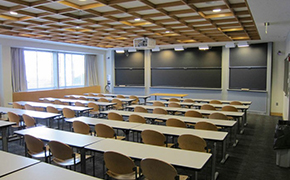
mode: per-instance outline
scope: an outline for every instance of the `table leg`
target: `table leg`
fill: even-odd
[[[85,155],[86,151],[85,148],[81,148],[80,150],[81,156],[81,171],[82,173],[86,173],[86,160]]]
[[[244,114],[245,112],[244,117],[244,126],[247,126],[247,109],[245,109]]]
[[[216,154],[217,156],[216,142],[213,142],[212,153],[212,169],[211,176],[212,174],[211,180],[215,180],[216,178],[216,173],[215,168],[216,170]]]
[[[222,143],[222,155],[223,159],[221,161],[222,164],[225,163],[226,159],[227,160],[229,156],[229,154],[226,154],[226,139],[224,139],[224,141]]]
[[[234,137],[234,141],[233,146],[235,147],[238,143],[239,142],[237,138],[237,123],[234,127],[233,132]]]
[[[8,132],[8,127],[2,127],[2,148],[4,151],[8,151],[8,133],[7,130]]]

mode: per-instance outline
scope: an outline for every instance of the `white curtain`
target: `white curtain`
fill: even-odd
[[[13,92],[14,92],[26,91],[27,89],[26,71],[25,66],[24,54],[24,50],[20,48],[11,48],[11,57],[12,63],[11,68],[12,68],[11,72],[12,80],[12,86]]]
[[[85,85],[88,86],[93,86],[98,85],[97,68],[97,62],[96,57],[98,56],[94,55],[85,55]]]

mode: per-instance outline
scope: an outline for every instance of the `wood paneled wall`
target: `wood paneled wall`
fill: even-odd
[[[47,97],[64,98],[65,95],[71,95],[73,94],[78,95],[82,95],[85,93],[91,93],[89,92],[97,93],[101,92],[101,87],[99,86],[92,86],[88,87],[76,88],[58,89],[51,90],[37,91],[21,92],[13,93],[13,101],[39,101],[39,98]]]

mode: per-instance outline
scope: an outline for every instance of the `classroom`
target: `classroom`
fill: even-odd
[[[55,1],[45,0],[41,1],[31,0],[2,0],[0,5],[0,114],[5,118],[12,107],[13,102],[31,102],[32,106],[46,109],[47,105],[41,104],[45,100],[52,102],[58,99],[71,106],[78,116],[90,116],[88,106],[89,101],[94,101],[100,108],[97,117],[99,122],[105,123],[100,118],[108,118],[110,111],[115,112],[118,107],[113,100],[118,95],[125,95],[126,99],[121,102],[121,114],[126,122],[135,107],[131,94],[138,98],[138,104],[150,112],[143,116],[150,125],[137,126],[110,123],[116,134],[125,136],[126,143],[112,142],[94,136],[83,140],[89,144],[77,145],[67,139],[62,140],[75,148],[86,149],[81,153],[82,159],[86,151],[94,152],[94,167],[90,161],[77,167],[77,173],[67,171],[67,177],[72,176],[76,179],[103,179],[102,164],[104,152],[110,149],[102,148],[115,143],[125,147],[148,148],[139,144],[134,146],[127,141],[135,141],[135,133],[141,136],[142,128],[151,128],[160,121],[162,126],[171,116],[181,116],[180,119],[188,124],[198,122],[183,118],[188,109],[200,109],[202,104],[216,99],[228,103],[235,101],[244,102],[244,107],[237,106],[242,115],[226,114],[231,121],[235,120],[236,124],[232,125],[215,122],[221,132],[229,133],[220,139],[207,134],[201,134],[213,151],[205,162],[204,167],[198,170],[189,162],[185,169],[177,163],[171,163],[178,173],[189,173],[191,179],[282,179],[290,175],[290,160],[278,156],[280,151],[274,151],[273,146],[276,123],[290,118],[289,107],[290,100],[289,95],[290,31],[290,3],[286,0],[168,0],[59,0]],[[12,154],[24,155],[25,148],[21,140],[11,141],[7,138],[8,142],[1,141],[0,148]],[[64,121],[57,124],[56,133],[63,133],[68,136],[75,136],[69,132],[74,121]],[[50,127],[55,125],[54,116],[40,114],[34,116],[43,125]],[[163,116],[155,116],[153,107],[156,100],[162,101],[169,115]],[[61,173],[63,169],[56,169],[42,162],[31,161],[29,165]],[[187,129],[178,134],[172,134],[165,129],[157,129],[174,143],[180,135],[186,133]],[[183,109],[169,107],[169,99],[176,96]],[[71,98],[86,101],[86,107],[77,107],[76,100],[65,100]],[[100,103],[97,94],[105,94],[110,102]],[[279,166],[278,160],[289,162],[289,167]],[[11,133],[10,124],[0,134],[5,139],[4,132]],[[93,119],[83,119],[93,130]],[[196,104],[186,104],[183,99],[194,99]],[[16,135],[23,137],[28,129],[23,129]],[[19,177],[25,176],[25,172],[17,171]],[[203,117],[209,119],[210,113],[204,112]],[[138,163],[143,159],[132,155]],[[214,105],[218,112],[223,105]],[[42,141],[50,141],[50,138],[43,137]],[[166,159],[174,152],[169,150]],[[0,173],[0,178],[10,178]],[[181,151],[179,155],[184,157],[186,153]],[[188,131],[195,130],[193,125]],[[84,172],[91,176],[83,176]],[[6,155],[0,154],[1,159]],[[147,156],[154,156],[148,152]],[[96,175],[91,174],[96,170]]]

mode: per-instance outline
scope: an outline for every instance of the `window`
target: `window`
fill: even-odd
[[[27,86],[28,90],[43,89],[51,89],[58,88],[71,87],[84,86],[84,73],[85,69],[84,65],[85,63],[85,59],[84,55],[63,53],[41,51],[25,50],[24,53],[25,62],[26,70]]]

